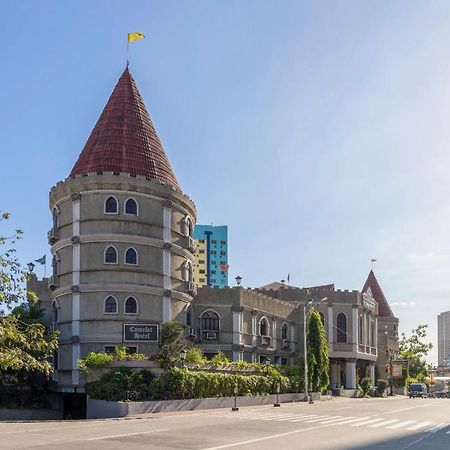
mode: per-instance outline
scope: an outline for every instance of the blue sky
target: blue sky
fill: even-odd
[[[126,63],[126,32],[144,31],[147,39],[131,45],[130,67],[184,192],[196,201],[199,222],[229,225],[231,281],[239,273],[245,286],[254,287],[291,275],[291,284],[306,285],[333,282],[341,289],[361,289],[370,268],[370,258],[378,259],[374,270],[401,323],[401,330],[408,331],[420,323],[429,323],[431,340],[436,344],[437,313],[450,309],[450,183],[448,174],[450,165],[450,4],[445,1],[338,1],[138,1],[107,1],[3,1],[0,21],[1,83],[0,119],[2,140],[0,190],[3,198],[0,208],[13,214],[7,228],[20,227],[26,232],[18,253],[24,262],[50,253],[45,236],[51,225],[47,196],[51,186],[68,175]]]

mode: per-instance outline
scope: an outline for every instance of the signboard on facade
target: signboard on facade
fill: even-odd
[[[127,342],[158,342],[158,325],[154,324],[123,324],[123,340]]]
[[[393,364],[392,367],[392,375],[394,379],[398,379],[402,378],[402,365],[400,364]]]

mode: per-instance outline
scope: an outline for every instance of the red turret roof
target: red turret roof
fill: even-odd
[[[79,174],[85,175],[92,171],[99,174],[104,172],[127,173],[133,176],[139,175],[168,184],[179,190],[179,185],[139,92],[127,67],[120,78],[70,174],[72,178]]]
[[[370,288],[373,298],[377,301],[378,305],[378,312],[379,316],[386,316],[395,317],[384,294],[374,274],[373,270],[371,270],[366,281],[362,290],[362,292],[366,292]]]

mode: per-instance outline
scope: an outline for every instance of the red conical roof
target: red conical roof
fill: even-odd
[[[105,172],[128,173],[132,176],[141,175],[153,180],[157,180],[181,190],[140,94],[127,67],[120,78],[70,174],[72,178],[79,174],[85,175],[91,172],[101,173]]]
[[[388,316],[393,317],[394,315],[384,294],[374,274],[373,270],[371,270],[366,281],[362,290],[362,292],[366,292],[370,288],[373,298],[377,301],[378,305],[378,312],[379,316]]]

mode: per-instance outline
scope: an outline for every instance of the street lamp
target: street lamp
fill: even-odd
[[[269,367],[271,363],[271,359],[268,357],[267,356],[264,362],[265,364],[265,373],[267,377],[269,372]]]
[[[182,349],[184,350],[181,350],[180,355],[181,365],[183,369],[184,367],[184,365],[187,353],[186,349]]]
[[[240,286],[242,280],[242,276],[241,278],[238,274],[238,276],[235,277],[237,278],[235,278],[237,286]]]
[[[35,264],[33,262],[29,262],[27,265],[29,272],[32,273],[35,267]]]

